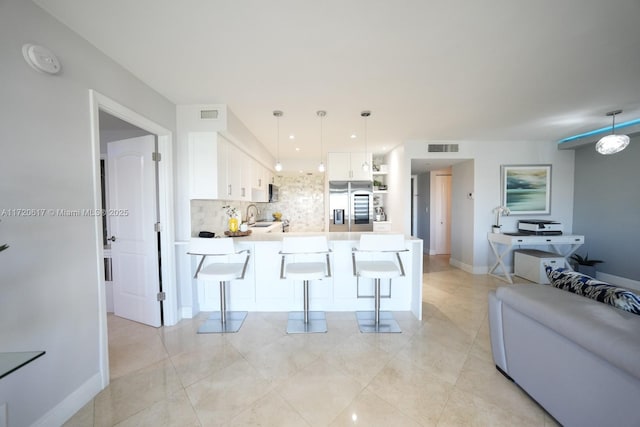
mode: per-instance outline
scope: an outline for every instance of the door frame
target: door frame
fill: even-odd
[[[177,292],[175,268],[174,238],[173,183],[173,163],[172,144],[173,136],[171,131],[111,99],[93,90],[89,90],[93,175],[93,199],[94,209],[101,209],[100,166],[100,144],[99,111],[101,110],[156,135],[158,143],[158,151],[163,155],[158,165],[158,207],[161,225],[160,243],[162,283],[166,298],[163,304],[164,321],[166,325],[172,325],[178,322]],[[108,335],[107,326],[106,296],[104,274],[104,249],[102,241],[102,225],[101,218],[96,216],[94,220],[95,237],[98,292],[98,309],[100,374],[103,388],[109,384]]]

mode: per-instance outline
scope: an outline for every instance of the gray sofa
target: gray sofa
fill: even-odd
[[[525,284],[501,287],[489,293],[489,319],[493,357],[496,367],[509,377],[560,423],[565,426],[640,426],[640,316],[619,309],[606,304],[547,285]]]

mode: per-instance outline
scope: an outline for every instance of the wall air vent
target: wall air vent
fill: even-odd
[[[218,117],[218,110],[201,110],[200,113],[200,118],[203,119],[217,119]]]
[[[428,144],[428,152],[458,152],[459,150],[459,145],[457,144]]]

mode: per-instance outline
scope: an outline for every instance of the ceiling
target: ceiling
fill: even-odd
[[[364,151],[364,109],[373,111],[367,122],[367,150],[380,154],[407,140],[466,141],[551,141],[611,124],[605,112],[623,108],[616,122],[640,118],[640,0],[546,0],[432,1],[332,0],[311,2],[298,0],[266,1],[187,0],[161,3],[156,0],[34,0],[36,3],[175,104],[225,103],[273,154],[277,153],[276,120],[271,112],[277,108],[285,113],[280,122],[280,154],[286,170],[286,159],[317,159],[320,155],[320,123],[315,111],[327,110],[323,125],[323,151]]]

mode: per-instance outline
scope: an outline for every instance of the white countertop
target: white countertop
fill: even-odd
[[[283,237],[297,237],[325,235],[328,241],[359,241],[361,234],[371,234],[374,232],[289,232],[285,233],[279,232],[262,233],[253,231],[251,235],[233,238],[238,242],[280,241],[281,241]],[[421,240],[410,235],[406,240]],[[387,233],[390,234],[398,234],[396,233]]]

